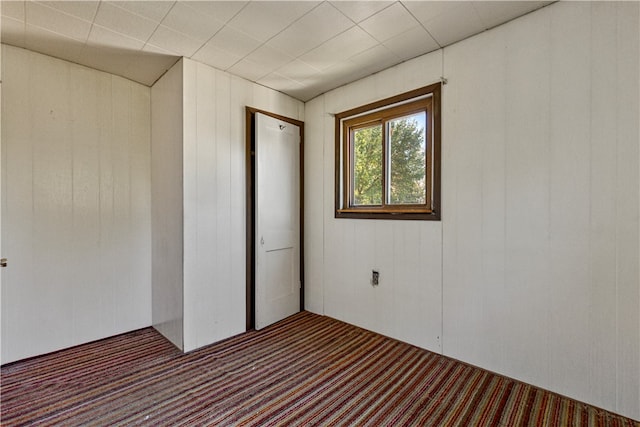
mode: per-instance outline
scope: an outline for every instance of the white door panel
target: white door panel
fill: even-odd
[[[255,282],[256,300],[255,327],[259,329],[278,321],[299,311],[300,307],[300,178],[299,174],[300,130],[297,126],[256,112],[256,142],[255,146],[256,160],[255,186],[256,196],[256,278]]]

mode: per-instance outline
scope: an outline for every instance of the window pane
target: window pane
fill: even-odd
[[[422,112],[388,121],[390,162],[389,181],[389,204],[426,204],[426,144],[425,132],[426,114]]]
[[[382,203],[382,134],[382,125],[378,125],[370,127],[354,130],[353,141],[353,205],[381,205]]]

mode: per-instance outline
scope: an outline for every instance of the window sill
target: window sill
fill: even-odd
[[[368,209],[343,209],[335,211],[335,218],[369,219],[386,220],[425,220],[440,221],[440,214],[434,211],[416,210],[404,210],[400,211],[388,210],[384,211],[373,209]]]

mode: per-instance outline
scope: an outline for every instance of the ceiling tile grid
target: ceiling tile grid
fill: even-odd
[[[383,42],[412,28],[420,25],[418,21],[413,17],[401,3],[395,3],[363,21],[359,25],[366,31],[379,41]]]
[[[148,42],[148,44],[170,51],[179,56],[190,57],[194,55],[202,45],[202,42],[185,34],[170,28],[163,25],[159,25],[154,32]]]
[[[110,3],[137,15],[155,22],[161,22],[174,5],[176,1],[159,0],[161,1],[149,0],[143,1],[111,1]]]
[[[56,9],[89,22],[91,22],[95,16],[99,3],[98,1],[92,1],[88,0],[86,1],[49,1],[44,4],[50,7]],[[4,2],[4,4],[17,3],[22,3],[20,2]]]
[[[35,26],[63,36],[83,41],[87,39],[91,27],[91,23],[63,12],[57,9],[50,7],[45,3],[33,2],[27,2],[25,10],[25,16],[29,18],[27,24]]]
[[[91,27],[91,31],[86,45],[105,46],[118,46],[125,49],[132,50],[140,50],[144,47],[145,42],[138,39],[127,36],[96,24]]]
[[[319,70],[323,70],[337,63],[348,59],[371,48],[379,43],[370,35],[364,30],[357,25],[349,29],[299,57],[299,59]]]
[[[182,2],[199,12],[215,18],[218,20],[226,23],[245,7],[248,1],[242,1],[238,0],[226,1],[221,0],[213,1],[194,0],[196,1],[187,0]]]
[[[306,101],[326,91],[413,58],[441,48],[547,5],[551,1],[423,1],[411,0],[393,1],[343,0],[321,1],[270,1],[118,0],[24,1],[2,0],[1,38],[3,43],[25,48],[119,75],[150,86],[182,56],[196,60]]]
[[[204,14],[189,6],[182,2],[177,2],[162,21],[162,25],[171,29],[189,36],[191,38],[203,42],[207,41],[225,25],[225,23],[209,15]]]
[[[238,54],[224,50],[209,42],[203,46],[193,55],[192,59],[222,70],[227,70],[232,66],[242,60],[244,56],[240,54]]]
[[[354,25],[352,21],[331,5],[325,2],[315,8],[300,18],[270,40],[267,43],[272,46],[288,53],[292,56],[297,57],[314,48],[341,33]]]
[[[346,16],[351,19],[354,23],[358,23],[393,4],[393,1],[344,1],[340,0],[338,1],[331,1],[331,4],[339,10]]]
[[[158,26],[158,22],[149,19],[141,16],[108,2],[101,2],[93,22],[96,24],[108,29],[139,40],[144,42],[148,40],[154,32]]]

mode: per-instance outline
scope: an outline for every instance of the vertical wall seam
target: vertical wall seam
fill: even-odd
[[[508,151],[508,142],[509,144],[507,122],[508,116],[508,92],[506,82],[508,78],[508,46],[505,41],[503,48],[503,82],[503,116],[503,196],[503,231],[502,242],[503,246],[502,261],[502,287],[503,297],[506,292],[507,284],[507,246],[508,242],[507,235],[507,226],[508,216],[507,203],[508,173],[507,157]],[[505,333],[503,330],[500,343],[501,347],[501,356],[506,353],[504,349],[505,345],[504,337]],[[504,355],[498,366],[505,366]]]
[[[594,44],[593,31],[593,4],[590,2],[589,7],[590,11],[589,16],[589,95],[589,115],[588,119],[589,125],[588,181],[588,226],[589,226],[587,238],[588,254],[588,283],[590,294],[593,283],[592,243],[592,239],[593,221],[592,217],[593,203],[593,172],[592,168],[593,162],[593,68],[593,48]],[[594,365],[594,359],[593,348],[589,349],[589,375],[587,382],[589,389],[587,394],[591,394],[593,389],[593,375],[592,368]],[[587,323],[587,329],[592,332],[592,317],[588,314]],[[588,295],[588,312],[592,313],[592,295]],[[590,332],[589,337],[590,342],[592,337]]]
[[[192,272],[192,282],[196,283],[195,290],[199,281],[201,264],[199,246],[199,235],[198,231],[200,226],[199,215],[198,202],[200,198],[199,189],[199,178],[200,174],[198,158],[199,145],[200,145],[198,130],[199,130],[199,107],[201,98],[199,89],[200,65],[193,62],[194,74],[194,83],[195,88],[192,105],[194,117],[193,142],[193,155],[192,160],[194,161],[193,170],[193,183],[194,187],[193,192],[195,207],[192,212],[194,220],[192,226],[195,232],[190,234],[194,240],[192,244],[193,251],[192,255],[194,259],[190,261],[190,265],[195,266],[195,271]],[[195,314],[192,336],[193,342],[192,348],[198,348],[199,346],[198,309],[191,308]],[[197,301],[197,297],[191,299]]]
[[[614,236],[615,248],[614,252],[615,276],[615,338],[615,384],[615,406],[616,410],[620,410],[620,388],[621,384],[619,364],[620,352],[620,314],[619,299],[620,295],[619,288],[619,248],[618,244],[619,228],[618,208],[619,194],[617,191],[617,185],[619,181],[619,153],[618,149],[619,145],[619,91],[618,80],[619,72],[618,68],[619,48],[619,8],[616,8],[616,16],[615,37],[616,41],[615,50],[615,98],[615,116],[616,120],[615,133],[613,140],[614,144],[615,160],[615,172],[616,194],[614,208],[615,231]]]
[[[326,94],[322,94],[322,105],[323,117],[321,129],[322,129],[321,138],[322,146],[321,144],[322,152],[322,181],[321,179],[322,187],[322,196],[323,206],[321,210],[322,214],[322,261],[321,270],[322,278],[321,280],[322,302],[321,312],[324,316],[326,312],[325,304],[326,286],[325,264],[326,258],[326,224],[327,218],[325,212],[324,204],[326,192],[325,179],[325,169],[324,165],[327,159],[325,158],[326,134],[325,136],[326,126],[325,121],[328,114],[326,106]],[[306,115],[306,103],[305,105],[305,117]]]
[[[127,222],[128,224],[129,236],[133,236],[133,191],[134,185],[132,177],[133,173],[132,165],[134,160],[134,148],[136,142],[133,137],[134,133],[133,106],[134,108],[133,93],[133,81],[126,80],[128,100],[127,107],[128,111],[127,118],[128,122],[127,143],[128,171],[128,185],[127,189],[128,193]],[[127,273],[128,279],[126,283],[130,286],[134,285],[134,275],[132,269],[133,261],[127,264]],[[133,260],[133,256],[131,245],[128,249],[129,260]]]
[[[444,293],[445,273],[444,256],[445,251],[444,236],[444,224],[446,220],[443,214],[441,215],[440,226],[440,233],[441,237],[440,248],[440,273],[440,339],[440,353],[444,355],[445,354],[444,343]],[[447,90],[443,84],[442,89],[442,95],[440,98],[440,113],[440,133],[441,147],[444,140],[446,142],[446,134],[442,126],[444,122],[442,118],[446,104],[446,96],[444,96]],[[441,48],[441,63],[442,77],[445,77],[445,48]],[[440,191],[442,194],[442,187],[444,187],[441,173]],[[440,209],[442,210],[442,196]],[[442,150],[441,148],[440,156],[442,157]]]
[[[549,79],[547,88],[548,92],[548,108],[546,113],[548,117],[547,139],[548,147],[548,182],[547,207],[548,211],[547,215],[547,228],[548,232],[547,243],[547,254],[551,254],[552,246],[552,186],[553,177],[552,130],[552,117],[551,112],[553,93],[553,57],[554,41],[552,35],[552,29],[554,22],[553,18],[554,14],[549,10],[549,27],[547,32],[548,40],[548,73]],[[550,334],[546,334],[547,358],[547,363],[546,370],[548,377],[547,382],[552,375],[551,370],[552,358],[553,358]],[[551,294],[547,293],[547,306],[550,311],[551,305]],[[551,271],[551,258],[547,257],[547,271]],[[547,283],[550,283],[550,278],[547,276]],[[550,331],[550,325],[546,325]],[[546,321],[552,317],[548,316]]]
[[[70,120],[67,124],[67,134],[69,135],[70,153],[70,183],[71,191],[70,195],[71,209],[71,214],[70,247],[74,257],[76,253],[75,248],[76,239],[75,230],[75,213],[76,215],[74,184],[75,170],[74,157],[76,141],[73,123],[75,123],[76,118],[74,108],[74,95],[72,87],[72,71],[71,67],[67,67],[67,86],[68,90],[67,105]],[[76,324],[75,320],[77,308],[77,302],[76,295],[73,295],[71,303],[71,329],[70,333],[72,342],[76,342]]]
[[[111,206],[110,219],[111,226],[113,225],[114,211],[114,197],[113,162],[113,142],[112,142],[114,126],[114,104],[113,106],[114,98],[114,76],[110,76],[109,81],[109,90],[110,88],[109,97],[110,110],[109,119],[109,135],[110,139],[109,146],[109,156],[111,172],[110,177],[111,177],[110,190],[111,201],[110,206]],[[111,314],[111,327],[115,327],[115,319],[117,315],[115,306],[113,306]],[[112,299],[115,295],[115,289],[110,286],[110,296]],[[113,266],[110,266],[109,271],[110,276],[112,277]]]

